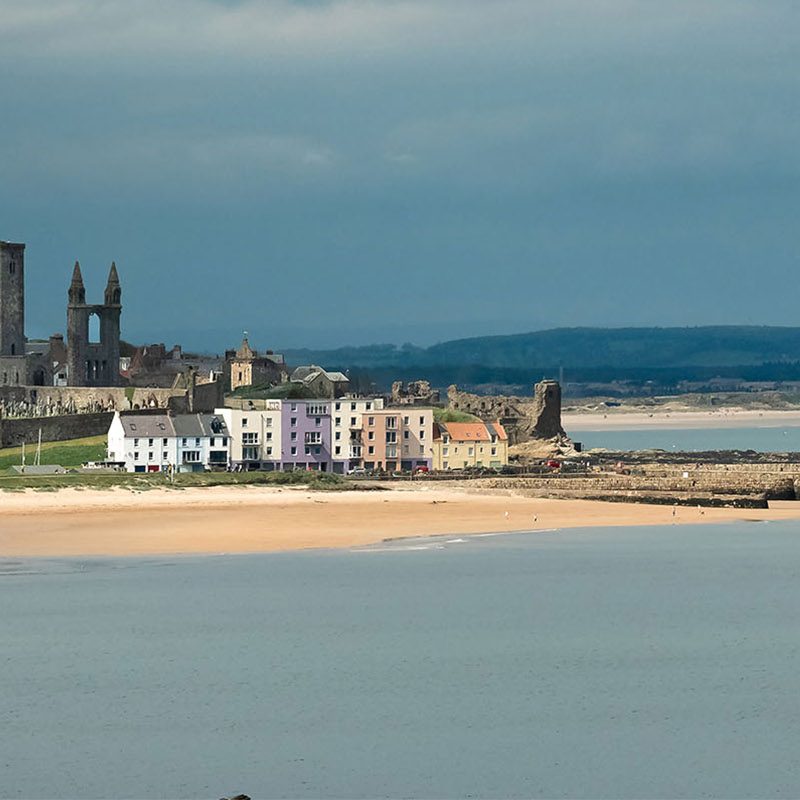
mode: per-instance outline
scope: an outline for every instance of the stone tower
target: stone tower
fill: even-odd
[[[0,242],[0,357],[19,357],[25,355],[24,300],[24,244],[18,243]]]
[[[102,305],[90,305],[86,303],[86,295],[79,263],[76,261],[68,293],[67,324],[67,348],[68,384],[72,386],[118,386],[121,382],[119,371],[120,343],[121,290],[116,264],[112,262]],[[100,342],[89,342],[90,318],[94,315],[100,319]]]

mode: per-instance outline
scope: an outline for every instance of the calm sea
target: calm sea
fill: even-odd
[[[764,427],[669,429],[643,428],[615,431],[602,430],[592,431],[575,431],[570,434],[573,439],[582,443],[584,449],[601,448],[612,450],[623,450],[655,449],[685,451],[728,450],[753,450],[763,452],[800,452],[800,427]]]
[[[609,529],[414,541],[356,551],[192,558],[0,562],[0,796],[34,798],[165,797],[218,798],[233,791],[264,797],[522,797],[727,798],[800,797],[800,524],[742,523],[724,526]]]

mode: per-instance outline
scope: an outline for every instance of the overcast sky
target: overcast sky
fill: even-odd
[[[117,260],[123,288],[125,338],[223,350],[247,331],[258,348],[395,341],[422,344],[476,334],[516,332],[568,325],[800,324],[800,68],[800,4],[795,0],[348,0],[227,0],[0,0],[0,158],[0,239],[26,242],[29,337],[64,329],[66,292],[74,259],[80,259],[89,297],[101,298],[110,261]]]

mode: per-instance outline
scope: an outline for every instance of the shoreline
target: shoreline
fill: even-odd
[[[63,490],[51,493],[29,492],[0,497],[0,558],[105,557],[258,553],[313,549],[352,548],[417,537],[536,532],[575,528],[696,524],[800,519],[800,502],[774,501],[768,509],[743,509],[678,507],[674,518],[672,506],[529,497],[506,490],[471,489],[464,487],[433,488],[419,486],[372,492],[356,491],[316,492],[305,489],[245,488],[218,487],[200,490],[154,489],[141,494],[123,490]]]
[[[627,430],[647,428],[657,430],[708,428],[760,428],[800,427],[800,411],[756,410],[731,408],[711,411],[687,411],[665,410],[644,411],[638,410],[630,411],[613,408],[606,411],[580,412],[563,412],[562,417],[562,425],[567,432]]]

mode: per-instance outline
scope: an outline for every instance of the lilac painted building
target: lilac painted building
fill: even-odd
[[[332,471],[331,439],[331,400],[284,400],[281,406],[281,469],[286,471],[296,469],[309,469],[323,471]]]

